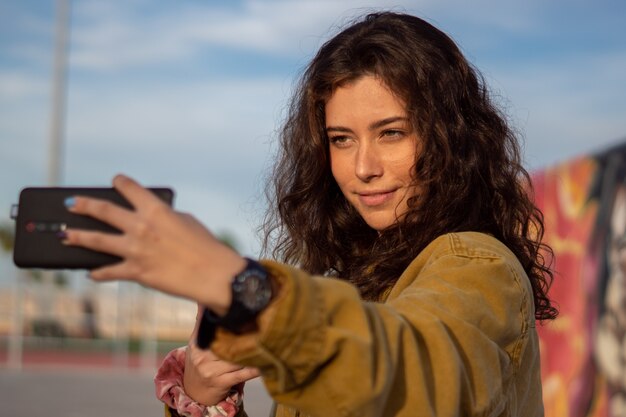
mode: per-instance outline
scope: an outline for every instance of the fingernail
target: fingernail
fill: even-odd
[[[64,204],[66,208],[72,208],[75,206],[76,200],[75,202],[75,197],[68,197],[64,200]]]
[[[70,245],[67,232],[63,231],[60,231],[56,233],[56,235],[62,245]]]

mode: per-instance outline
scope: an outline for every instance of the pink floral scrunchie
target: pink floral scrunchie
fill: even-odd
[[[186,350],[185,346],[169,352],[158,370],[154,379],[157,398],[171,408],[177,411],[180,416],[189,417],[235,417],[241,407],[243,400],[243,391],[244,383],[240,383],[232,388],[225,399],[215,405],[207,406],[197,403],[185,393],[183,385],[183,377],[185,364]]]

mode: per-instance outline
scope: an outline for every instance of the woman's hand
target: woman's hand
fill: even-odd
[[[111,225],[123,233],[119,234],[67,229],[64,240],[65,244],[82,247],[119,256],[123,260],[116,264],[93,270],[90,275],[96,281],[119,280],[131,280],[164,292],[194,300],[220,314],[225,313],[231,301],[230,280],[245,267],[245,260],[233,250],[219,241],[201,224],[191,216],[177,213],[152,193],[128,177],[117,175],[112,184],[130,203],[135,210],[127,209],[108,201],[78,196],[65,202],[72,213],[90,216]]]
[[[185,365],[183,382],[185,393],[195,401],[208,406],[216,404],[225,398],[233,386],[259,376],[261,372],[256,368],[244,367],[221,360],[212,351],[200,349],[196,344],[197,329],[203,312],[203,307],[199,305],[196,325],[186,350]]]

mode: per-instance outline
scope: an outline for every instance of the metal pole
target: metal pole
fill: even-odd
[[[50,135],[48,169],[48,175],[47,179],[50,186],[55,186],[61,183],[61,179],[63,161],[62,157],[65,128],[66,102],[66,93],[68,49],[70,10],[70,0],[56,0],[56,18],[55,41],[53,69],[52,109],[50,127]]]
[[[20,370],[22,369],[23,355],[23,335],[24,319],[23,315],[24,311],[24,302],[25,292],[22,284],[26,277],[24,272],[20,271],[17,275],[13,286],[13,317],[9,342],[7,363],[9,368]]]
[[[129,328],[128,324],[130,316],[127,301],[128,297],[124,296],[124,288],[128,289],[128,286],[123,282],[117,282],[116,301],[116,324],[114,346],[114,362],[117,367],[129,367]]]
[[[140,294],[143,313],[143,317],[141,346],[140,369],[153,374],[156,369],[158,352],[157,351],[157,307],[157,296],[154,291],[143,287]]]

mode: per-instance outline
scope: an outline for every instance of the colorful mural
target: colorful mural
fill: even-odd
[[[546,417],[626,417],[626,143],[599,154],[580,158],[534,173],[533,180],[536,201],[544,214],[546,242],[554,249],[555,279],[550,294],[559,307],[560,316],[551,323],[537,324],[541,340],[542,366],[545,412]]]

